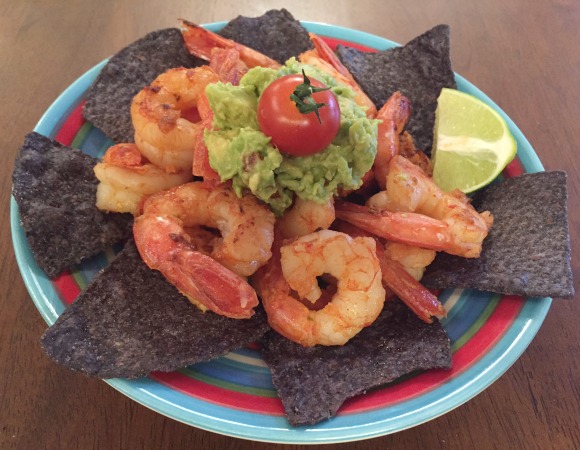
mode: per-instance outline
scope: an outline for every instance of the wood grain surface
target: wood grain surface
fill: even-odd
[[[128,399],[103,382],[72,373],[52,363],[40,350],[39,338],[46,326],[28,295],[14,258],[8,214],[14,158],[24,138],[61,91],[95,64],[150,31],[176,25],[176,18],[183,17],[201,23],[230,19],[238,15],[256,16],[271,8],[287,7],[298,19],[334,24],[357,29],[404,43],[436,24],[445,23],[451,25],[453,69],[483,90],[515,121],[534,147],[545,168],[567,170],[569,186],[569,216],[576,288],[580,277],[578,258],[580,221],[578,195],[580,188],[580,34],[580,2],[576,0],[495,0],[319,1],[226,1],[222,2],[129,0],[14,1],[0,0],[0,145],[3,159],[0,189],[2,194],[0,295],[0,449],[299,449],[307,446],[257,443],[215,434],[170,420]],[[327,449],[580,449],[580,338],[579,331],[580,303],[576,300],[555,299],[543,326],[520,359],[484,392],[442,417],[398,433],[361,442],[326,445]]]

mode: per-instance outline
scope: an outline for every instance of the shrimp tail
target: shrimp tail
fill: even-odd
[[[175,278],[171,280],[180,291],[187,294],[188,299],[194,303],[197,303],[218,314],[235,319],[241,319],[250,318],[254,313],[253,308],[258,305],[258,299],[254,289],[237,275],[210,257],[193,250],[189,252],[182,252],[176,261],[165,262],[169,267],[164,267],[163,273],[177,272]],[[181,269],[182,273],[178,273]]]
[[[180,19],[183,26],[182,30],[182,34],[186,47],[191,54],[207,61],[212,60],[212,50],[216,48],[227,49],[236,49],[240,54],[240,59],[250,68],[258,66],[277,69],[281,66],[278,62],[257,51],[229,39],[223,37],[185,19]]]
[[[224,49],[236,47],[234,42],[208,30],[194,23],[181,18],[180,21],[184,27],[182,30],[182,34],[186,47],[191,54],[207,61],[211,60],[212,49],[217,48],[215,47]]]
[[[325,61],[332,65],[341,75],[355,83],[356,82],[350,71],[344,66],[335,53],[325,41],[317,35],[313,33],[309,33],[309,36],[319,56]]]
[[[304,52],[297,57],[302,63],[311,65],[333,77],[339,83],[349,87],[353,90],[355,103],[364,108],[368,118],[373,118],[377,115],[377,110],[376,106],[363,90],[345,66],[340,61],[329,46],[319,37],[311,33],[310,36],[315,48]]]
[[[143,260],[151,269],[160,271],[165,277],[170,282],[194,304],[204,310],[209,309],[218,314],[237,319],[250,318],[254,313],[253,308],[258,305],[257,295],[253,288],[243,279],[210,257],[198,252],[182,232],[182,226],[178,221],[165,217],[151,217],[147,213],[136,218],[134,224],[134,234],[135,242]],[[155,235],[155,239],[150,238]]]
[[[422,320],[427,323],[433,323],[433,317],[440,318],[446,316],[446,311],[435,295],[418,282],[405,270],[401,264],[386,257],[381,245],[377,243],[377,255],[381,269],[383,284],[393,292]]]
[[[448,231],[448,225],[442,221],[421,214],[401,212],[392,212],[385,210],[376,210],[344,201],[340,201],[335,204],[336,217],[352,224],[372,234],[392,241],[399,242],[414,246],[440,251],[446,250],[450,244],[450,237]]]
[[[411,107],[410,100],[399,91],[395,91],[392,95],[378,112],[377,115],[377,119],[383,119],[391,122],[397,135],[402,133],[410,117],[411,111]]]

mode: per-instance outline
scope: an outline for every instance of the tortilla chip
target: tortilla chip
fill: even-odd
[[[428,325],[422,321],[407,307],[398,300],[387,302],[378,319],[343,346],[318,346],[307,348],[286,339],[272,330],[263,339],[263,356],[272,373],[272,381],[283,404],[289,422],[294,426],[317,423],[334,416],[345,400],[370,389],[393,381],[412,372],[436,368],[450,368],[452,363],[449,339],[438,321]]]
[[[312,44],[307,31],[286,9],[268,11],[260,17],[252,18],[239,16],[231,21],[221,30],[219,34],[258,51],[283,64],[288,59],[312,48]]]
[[[20,218],[31,250],[40,268],[50,277],[55,277],[64,271],[75,266],[84,260],[108,248],[113,244],[131,236],[132,215],[126,214],[106,213],[97,209],[95,202],[98,181],[92,171],[97,160],[81,151],[64,146],[35,132],[31,132],[26,137],[23,145],[16,159],[13,175],[13,194],[19,208]]]
[[[142,260],[133,241],[129,241],[123,250],[111,264],[96,276],[87,288],[78,298],[43,335],[41,340],[44,351],[54,360],[68,368],[94,377],[107,378],[119,377],[134,378],[145,376],[154,371],[170,371],[203,361],[208,361],[256,341],[269,329],[263,310],[258,310],[251,319],[241,320],[232,319],[209,312],[203,313],[189,302],[185,297],[158,272],[150,270]]]
[[[474,196],[473,205],[479,211],[489,210],[495,218],[489,234],[483,243],[481,257],[474,259],[467,259],[439,252],[435,260],[427,269],[421,282],[428,288],[472,288],[485,291],[531,297],[547,297],[572,298],[575,294],[570,257],[570,242],[567,215],[567,198],[566,173],[561,171],[524,174],[487,187]]]
[[[116,143],[134,142],[134,131],[131,120],[130,107],[134,96],[144,87],[150,84],[156,77],[170,68],[179,67],[194,67],[204,64],[201,60],[189,54],[184,45],[181,33],[176,27],[152,32],[121,50],[111,58],[102,70],[86,95],[86,102],[83,108],[84,117],[103,132],[109,138]]]
[[[409,99],[412,106],[412,113],[406,129],[413,137],[418,148],[430,154],[433,142],[433,131],[438,97],[443,87],[456,88],[454,74],[451,67],[449,29],[448,25],[438,25],[403,46],[380,52],[370,53],[339,45],[337,51],[340,59],[353,75],[356,80],[379,109],[395,91],[400,91]]]

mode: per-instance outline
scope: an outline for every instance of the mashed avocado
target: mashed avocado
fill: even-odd
[[[304,199],[325,202],[340,188],[353,189],[360,187],[363,175],[371,168],[376,154],[377,121],[368,119],[363,109],[354,103],[352,89],[338,84],[333,78],[311,66],[300,63],[291,58],[281,69],[253,68],[241,79],[239,87],[221,83],[207,85],[206,92],[214,116],[213,129],[205,131],[205,142],[208,149],[210,165],[220,176],[222,181],[232,180],[234,190],[240,196],[247,188],[257,197],[270,205],[275,214],[280,215],[291,204],[295,194]],[[287,74],[301,73],[303,68],[308,77],[317,79],[330,87],[338,99],[341,112],[341,122],[339,132],[331,145],[321,152],[309,156],[295,157],[282,154],[270,144],[270,138],[260,131],[257,120],[257,106],[260,95],[271,82]]]

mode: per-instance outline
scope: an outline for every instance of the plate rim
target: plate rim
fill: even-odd
[[[397,419],[394,424],[379,422],[353,427],[340,427],[341,433],[336,436],[336,429],[331,428],[325,431],[325,426],[329,421],[309,427],[295,427],[276,429],[257,426],[253,427],[238,423],[219,426],[213,422],[219,422],[215,417],[205,417],[201,412],[196,421],[179,414],[180,410],[175,404],[168,403],[148,390],[147,384],[156,382],[148,378],[136,380],[114,379],[102,380],[132,400],[156,412],[188,425],[223,435],[249,440],[274,443],[299,444],[342,443],[374,438],[413,427],[434,419],[462,405],[486,389],[505,373],[519,358],[532,341],[548,313],[552,300],[548,297],[527,299],[517,318],[521,318],[523,310],[533,310],[534,316],[528,319],[514,344],[509,344],[504,350],[506,336],[496,342],[470,370],[478,367],[485,362],[487,369],[469,383],[463,385],[435,403],[443,403],[433,412],[433,403],[427,406],[418,419],[408,418],[401,425]],[[28,292],[44,320],[51,326],[64,309],[54,305],[54,295],[57,303],[62,303],[47,277],[34,264],[30,264],[30,256],[26,254],[27,242],[19,220],[18,207],[15,200],[11,195],[10,212],[12,240],[18,266]],[[65,112],[79,105],[76,101],[82,97],[96,76],[109,59],[105,59],[84,73],[63,91],[44,113],[33,130],[45,135],[53,134]],[[455,72],[458,89],[476,96],[494,108],[506,121],[518,144],[523,143],[525,153],[521,153],[519,144],[518,155],[527,172],[544,171],[539,158],[527,139],[515,124],[499,106],[477,87]],[[376,35],[353,29],[319,22],[300,21],[309,31],[325,36],[368,46],[381,50],[400,45],[394,42]],[[202,25],[214,32],[226,25],[226,20]],[[491,358],[499,349],[502,359]],[[480,379],[493,369],[493,373],[485,380]],[[440,386],[418,398],[420,398],[441,388]],[[493,359],[496,364],[487,364],[487,359]],[[240,428],[231,431],[232,425]],[[47,296],[47,288],[53,296]]]

